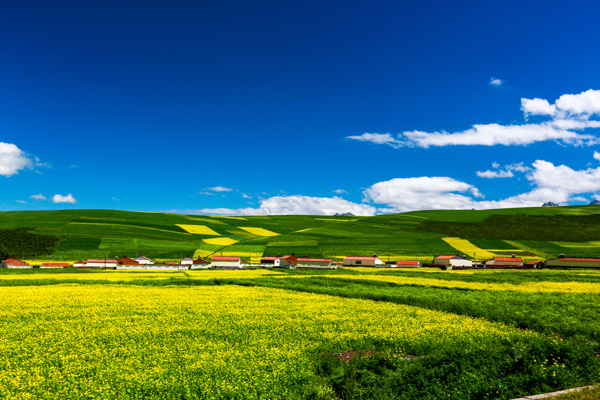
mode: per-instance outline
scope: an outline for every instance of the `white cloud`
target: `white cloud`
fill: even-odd
[[[489,82],[490,85],[495,86],[501,86],[503,82],[501,79],[496,79],[493,77],[492,77]]]
[[[514,177],[514,172],[519,172],[523,173],[532,169],[529,167],[525,166],[523,162],[518,163],[508,164],[504,166],[504,170],[497,170],[500,168],[500,164],[496,162],[492,162],[492,167],[498,171],[487,170],[485,171],[477,171],[476,174],[478,177],[487,178],[509,178]]]
[[[22,200],[14,200],[17,202],[21,204],[26,204],[26,201]]]
[[[73,196],[73,195],[69,193],[69,194],[65,196],[58,194],[54,195],[51,199],[53,203],[69,203],[73,204],[77,203],[77,201]]]
[[[344,213],[349,212],[355,215],[366,216],[374,215],[377,209],[371,205],[354,203],[335,196],[331,198],[315,197],[296,195],[290,196],[276,196],[261,200],[259,208],[245,208],[237,209],[219,208],[195,210],[194,213],[207,214],[248,215],[333,215],[336,213]]]
[[[37,200],[47,200],[47,198],[42,194],[35,194],[29,197],[32,199]]]
[[[251,196],[247,194],[243,193],[242,196],[244,198],[248,199],[252,199],[252,196]]]
[[[375,203],[389,206],[386,211],[393,212],[399,212],[426,209],[459,209],[472,208],[475,201],[463,193],[470,193],[476,197],[483,197],[478,189],[472,185],[447,177],[416,177],[412,178],[397,178],[387,181],[377,183],[366,189],[363,193],[366,199]]]
[[[367,133],[357,136],[347,136],[350,139],[379,144],[385,144],[395,148],[406,147],[419,147],[426,148],[434,146],[465,145],[482,145],[486,146],[503,145],[527,145],[532,143],[551,140],[577,146],[598,144],[600,141],[595,135],[582,133],[584,129],[600,128],[600,121],[589,118],[600,116],[600,90],[590,90],[577,95],[562,95],[553,105],[544,99],[521,99],[521,108],[526,118],[531,115],[541,115],[550,116],[552,120],[535,123],[504,125],[495,123],[491,124],[476,124],[467,130],[451,133],[442,130],[438,132],[406,131],[395,136],[388,133]]]
[[[348,192],[346,190],[342,189],[337,189],[332,191],[334,192],[332,193],[340,194],[338,195],[344,194],[348,194]]]
[[[13,144],[9,143],[0,142],[0,175],[8,177],[18,173],[18,171],[28,168],[32,168],[33,164],[32,159],[23,151]]]
[[[208,190],[216,192],[231,192],[233,189],[221,186],[214,186],[216,187],[212,187],[205,189]]]
[[[594,150],[593,158],[600,161],[600,153],[595,151]]]
[[[510,178],[514,176],[513,172],[509,171],[501,171],[503,170],[495,171],[488,170],[484,171],[477,171],[476,174],[478,177],[487,178]]]

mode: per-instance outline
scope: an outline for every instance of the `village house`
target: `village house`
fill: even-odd
[[[345,257],[343,260],[343,266],[354,267],[369,267],[382,266],[383,262],[378,258],[376,254],[374,254],[373,257]]]
[[[222,256],[213,256],[211,259],[211,268],[220,268],[231,269],[229,268],[241,269],[241,261],[240,257]]]
[[[523,263],[522,259],[513,255],[512,257],[495,257],[485,262],[485,268],[498,269],[502,269],[516,267],[523,267]]]
[[[465,257],[461,257],[457,255],[441,255],[433,259],[433,264],[442,266],[443,265],[448,265],[454,268],[458,267],[459,268],[471,268],[473,264],[471,260],[466,259]]]
[[[418,261],[413,261],[401,260],[396,262],[396,267],[401,268],[418,268],[422,266],[420,262]]]
[[[28,263],[12,258],[8,258],[10,259],[3,260],[1,264],[2,269],[3,268],[33,268]]]
[[[337,269],[337,265],[332,264],[330,259],[316,259],[304,257],[305,258],[297,258],[297,263],[296,267],[299,268],[325,269]]]
[[[183,265],[192,266],[195,260],[188,255],[187,257],[181,260],[180,261],[180,265]]]
[[[199,257],[195,260],[193,260],[193,262],[191,266],[191,269],[206,269],[210,268],[210,262],[200,257]]]
[[[73,267],[78,268],[86,267],[86,262],[81,260],[80,260],[73,263]]]
[[[117,265],[140,265],[138,262],[126,256],[126,254],[124,254],[124,256],[115,260],[117,261]]]
[[[600,268],[600,258],[566,257],[562,256],[555,259],[545,261],[545,267],[572,268]]]
[[[143,265],[155,264],[154,263],[154,261],[146,257],[142,254],[139,257],[135,258],[135,260],[138,264]]]
[[[296,268],[298,259],[299,258],[293,252],[291,255],[287,255],[283,257],[280,257],[276,260],[275,261],[274,266],[277,266],[285,268],[292,268],[290,269]]]
[[[41,268],[67,268],[71,265],[67,262],[43,262],[40,267]]]
[[[273,266],[274,267],[279,267],[280,259],[279,255],[275,257],[265,257],[261,258],[260,263],[261,264],[269,264]]]
[[[88,259],[85,266],[87,268],[115,268],[117,264],[117,260],[115,259]]]

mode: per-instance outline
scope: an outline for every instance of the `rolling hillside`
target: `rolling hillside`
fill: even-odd
[[[557,207],[489,210],[423,211],[367,217],[290,216],[222,217],[100,210],[0,212],[0,230],[19,228],[33,228],[30,232],[35,235],[52,235],[61,239],[48,254],[35,254],[17,243],[2,242],[4,236],[0,235],[0,247],[13,256],[29,260],[56,259],[75,261],[79,259],[113,257],[125,253],[129,255],[144,254],[157,260],[173,260],[189,255],[208,257],[214,254],[238,255],[256,262],[261,256],[294,253],[301,255],[341,259],[349,255],[370,255],[376,252],[383,260],[412,259],[428,260],[439,254],[464,254],[475,259],[514,254],[530,259],[553,257],[561,253],[573,256],[600,256],[600,206]]]

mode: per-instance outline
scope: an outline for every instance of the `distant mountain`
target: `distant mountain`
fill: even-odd
[[[353,216],[355,215],[349,212],[345,212],[347,213],[337,213],[333,215],[335,216]]]
[[[600,205],[600,200],[595,200],[591,202],[590,201],[589,205]]]
[[[560,206],[557,203],[551,202],[547,202],[543,204],[542,207],[553,207]]]

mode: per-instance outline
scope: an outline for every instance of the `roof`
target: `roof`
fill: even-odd
[[[536,261],[531,261],[526,263],[526,265],[533,265],[543,263],[543,260],[538,260]]]
[[[298,258],[298,261],[309,262],[331,262],[331,259],[320,259],[302,258]]]
[[[179,265],[179,263],[173,262],[165,262],[164,265]]]
[[[400,260],[402,261],[397,261],[397,265],[418,265],[419,263],[419,261],[404,261]]]
[[[85,263],[87,262],[85,261],[80,260],[75,262],[74,263],[74,264]]]
[[[564,258],[558,258],[558,260],[574,262],[580,261],[578,262],[600,262],[600,258],[568,258],[562,257]]]
[[[378,259],[378,257],[345,257],[344,260],[374,260]]]
[[[211,258],[211,261],[240,261],[240,257],[233,257],[219,256],[215,256]]]
[[[105,263],[103,262],[110,263],[114,263],[118,262],[114,259],[89,259],[88,258],[87,263]]]
[[[435,258],[436,259],[452,259],[456,257],[463,258],[456,255],[441,255]]]
[[[496,261],[500,261],[511,262],[509,261],[518,262],[522,262],[522,259],[518,257],[494,257],[493,259]]]
[[[149,261],[153,261],[147,257],[146,257],[142,255],[138,256],[140,257],[135,258],[136,261],[142,259],[148,260]]]
[[[187,257],[181,260],[182,261],[193,261],[193,258]]]
[[[44,264],[43,262],[43,266],[57,267],[69,267],[70,264],[68,262],[62,263],[51,262],[49,263],[45,262]]]
[[[263,260],[273,260],[273,261],[278,259],[279,258],[281,257],[264,257],[260,259]]]
[[[29,264],[20,260],[12,258],[8,258],[10,259],[3,260],[3,262],[8,264],[26,266],[24,265],[29,265]]]

